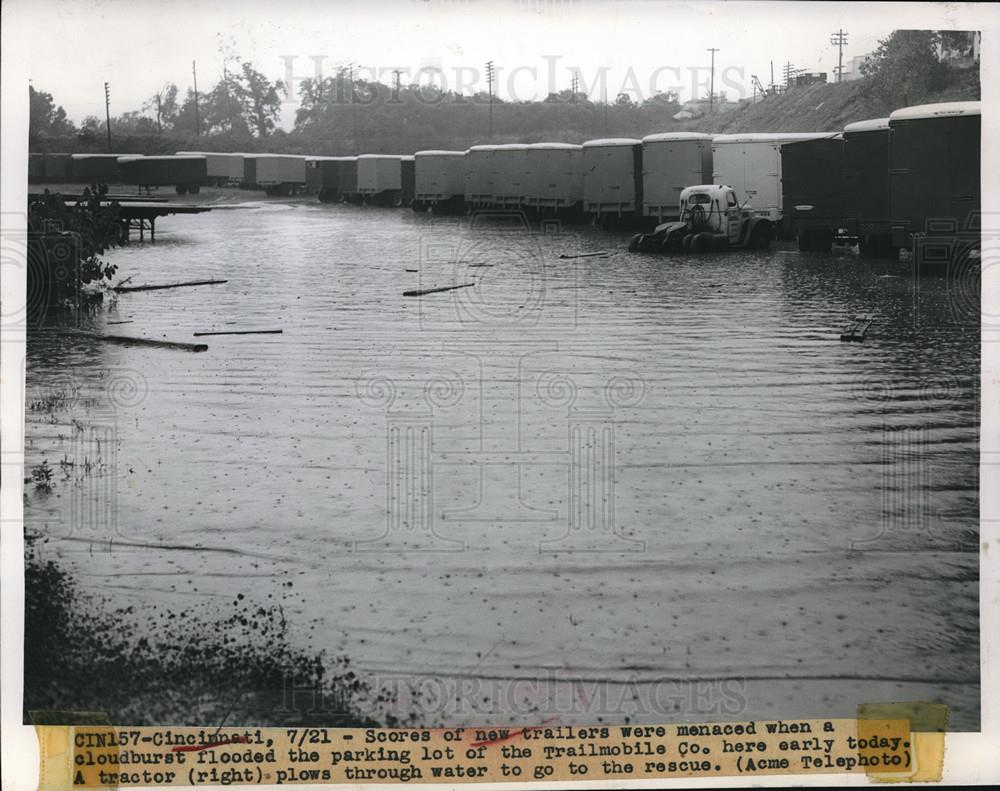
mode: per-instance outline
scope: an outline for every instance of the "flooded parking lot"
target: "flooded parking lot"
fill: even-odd
[[[217,609],[239,595],[263,599],[280,587],[296,592],[286,611],[300,642],[350,659],[378,683],[403,678],[425,686],[426,724],[527,723],[554,709],[561,722],[853,715],[857,702],[938,699],[952,707],[952,728],[975,728],[979,719],[978,559],[979,299],[975,282],[939,275],[914,278],[910,264],[782,249],[682,258],[629,255],[626,236],[578,226],[527,226],[515,217],[451,218],[341,205],[253,202],[161,222],[155,243],[113,250],[109,257],[133,284],[223,278],[225,285],[122,294],[84,322],[88,329],[190,342],[194,332],[281,328],[283,334],[209,337],[206,354],[107,344],[39,329],[28,344],[26,468],[46,462],[56,471],[52,495],[30,494],[26,527],[44,532],[87,589],[121,604]],[[840,342],[839,334],[858,312],[876,318],[864,344]],[[405,298],[402,293],[455,285],[460,289]],[[594,689],[615,690],[600,703]]]

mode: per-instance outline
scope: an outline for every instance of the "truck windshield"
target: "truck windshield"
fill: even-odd
[[[701,204],[708,204],[712,201],[709,195],[704,193],[697,193],[690,196],[689,195],[688,202],[690,205]]]

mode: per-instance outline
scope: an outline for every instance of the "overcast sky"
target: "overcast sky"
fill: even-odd
[[[358,65],[360,74],[391,82],[394,68],[417,81],[433,80],[466,93],[485,88],[484,62],[492,58],[498,71],[497,92],[502,98],[533,99],[570,86],[572,70],[579,70],[582,86],[597,100],[624,90],[640,100],[660,90],[679,89],[683,100],[707,91],[710,57],[707,47],[716,47],[716,88],[735,98],[750,94],[750,74],[769,83],[771,60],[779,83],[784,62],[806,70],[832,73],[837,64],[837,48],[830,43],[830,33],[842,28],[850,35],[844,58],[868,53],[895,27],[954,27],[954,5],[915,4],[697,2],[556,0],[477,2],[473,0],[374,0],[338,2],[306,0],[218,0],[211,2],[148,0],[5,0],[5,23],[17,15],[25,25],[33,86],[51,93],[76,123],[88,115],[103,115],[103,82],[111,83],[112,114],[138,109],[166,82],[175,82],[184,90],[191,85],[191,61],[197,61],[199,89],[209,88],[222,74],[221,45],[231,43],[239,54],[274,79],[312,77],[318,55],[325,74],[350,61]],[[291,127],[297,96],[284,105],[283,125]]]

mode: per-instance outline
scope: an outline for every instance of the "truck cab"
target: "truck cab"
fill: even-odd
[[[736,191],[728,185],[707,184],[687,187],[680,192],[678,221],[664,223],[656,227],[652,234],[636,234],[629,243],[629,250],[633,252],[663,251],[702,252],[731,249],[757,249],[767,247],[772,237],[773,225],[768,217],[760,216],[739,201]]]
[[[733,188],[723,185],[700,185],[685,188],[680,195],[679,219],[686,224],[692,233],[703,232],[724,235],[731,246],[739,243],[743,220],[750,217],[752,213],[743,211]]]

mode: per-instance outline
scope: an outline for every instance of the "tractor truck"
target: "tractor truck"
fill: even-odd
[[[629,252],[704,252],[743,249],[762,249],[768,247],[774,232],[774,224],[768,217],[760,215],[738,201],[736,191],[730,186],[709,184],[686,187],[680,194],[678,220],[658,225],[652,233],[640,233],[633,236],[628,246]]]

